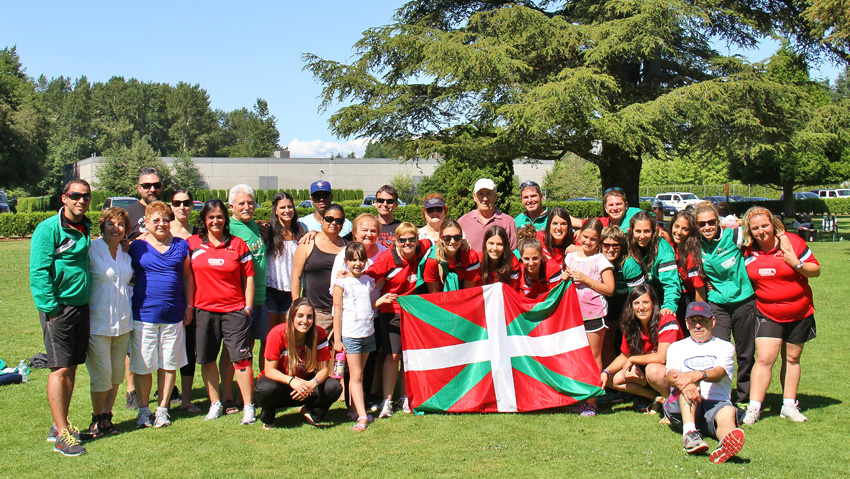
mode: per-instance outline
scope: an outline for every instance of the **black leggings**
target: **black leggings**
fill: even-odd
[[[338,380],[330,377],[313,390],[312,394],[304,400],[300,401],[293,399],[290,395],[293,389],[289,385],[261,376],[254,387],[254,398],[255,404],[263,408],[258,418],[265,424],[274,424],[277,408],[305,405],[309,408],[312,416],[315,420],[320,420],[342,393],[342,387]]]
[[[755,361],[756,305],[755,297],[738,303],[722,304],[710,303],[712,314],[717,318],[713,331],[714,336],[729,342],[734,336],[734,344],[736,352],[737,370],[736,388],[738,402],[745,403],[749,402],[750,384],[750,375]]]

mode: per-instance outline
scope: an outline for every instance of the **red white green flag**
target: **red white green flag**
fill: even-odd
[[[416,411],[439,412],[523,412],[563,406],[603,394],[599,373],[588,343],[574,285],[570,282],[562,282],[545,296],[533,301],[501,283],[457,291],[399,297],[398,301],[402,308],[401,331],[407,395],[411,405]]]

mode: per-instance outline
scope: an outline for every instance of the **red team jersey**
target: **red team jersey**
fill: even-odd
[[[678,272],[684,288],[684,291],[693,297],[696,289],[706,286],[703,279],[700,275],[700,269],[695,263],[692,257],[688,256],[687,261],[686,270],[678,269],[679,250],[674,248]]]
[[[408,260],[399,256],[395,246],[379,254],[374,260],[372,265],[363,273],[372,277],[377,282],[382,279],[386,280],[380,295],[391,293],[400,296],[410,294],[414,291],[417,281],[417,272],[418,266],[423,256],[431,245],[431,240],[424,239],[419,241],[414,255]],[[401,313],[401,307],[394,301],[389,304],[385,303],[380,306],[380,313]]]
[[[288,371],[288,354],[286,342],[286,323],[282,323],[274,327],[269,333],[266,340],[266,346],[264,352],[264,358],[273,361],[278,361],[276,369],[287,375],[295,376],[305,380],[313,379],[318,370],[324,369],[324,364],[330,360],[331,355],[326,333],[323,328],[318,327],[314,328],[317,335],[317,371],[309,372],[304,370],[302,358],[304,353],[304,345],[298,350],[299,358],[299,366],[297,370],[294,374]],[[265,370],[260,374],[265,376]]]
[[[658,328],[658,339],[657,344],[666,343],[671,344],[677,341],[684,339],[684,335],[679,325],[675,315],[663,315],[660,320]],[[639,354],[631,354],[629,348],[626,336],[623,336],[621,344],[621,353],[628,355],[633,355],[650,354],[656,352],[657,348],[652,348],[652,343],[648,335],[641,329],[641,339],[643,346],[643,352]]]
[[[448,261],[448,268],[457,274],[459,283],[462,289],[465,281],[471,281],[481,285],[480,264],[477,253],[472,248],[458,253],[453,261]],[[444,287],[444,283],[440,276],[438,264],[436,260],[432,258],[426,259],[423,274],[423,280],[427,283],[438,283],[441,291]]]
[[[517,259],[515,255],[508,253],[510,259],[512,264],[510,278],[506,285],[519,292],[519,280],[522,268],[522,263]],[[483,284],[491,284],[499,281],[499,277],[495,271],[489,273],[489,276]],[[483,281],[486,278],[482,278]]]
[[[565,244],[561,247],[556,246],[551,250],[547,249],[545,242],[545,232],[541,231],[537,231],[537,237],[543,246],[543,254],[546,258],[555,262],[560,268],[564,263],[564,258],[566,254],[566,248],[570,246],[565,239]],[[578,239],[576,234],[576,242]]]
[[[217,246],[202,241],[198,235],[193,235],[187,240],[190,250],[191,265],[194,275],[195,288],[194,307],[212,312],[223,313],[241,310],[246,306],[242,281],[243,277],[255,276],[251,252],[243,240],[234,236]]]
[[[519,287],[518,291],[530,298],[536,298],[541,295],[546,293],[559,283],[561,279],[562,270],[560,265],[552,260],[546,260],[544,264],[545,271],[541,271],[540,277],[537,281],[531,282],[527,274],[523,264],[519,278]]]
[[[807,279],[786,263],[781,250],[778,246],[767,252],[760,251],[755,243],[743,251],[747,272],[755,292],[757,309],[767,317],[777,322],[791,322],[803,319],[814,313],[812,291]],[[801,262],[819,264],[804,240],[794,233],[785,233],[796,255]]]

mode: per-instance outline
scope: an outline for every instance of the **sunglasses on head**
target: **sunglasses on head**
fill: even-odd
[[[343,225],[345,221],[345,218],[336,218],[332,216],[324,216],[323,218],[325,222],[329,224],[334,223],[339,226]]]
[[[539,188],[539,186],[536,182],[528,180],[520,184],[522,190],[523,189],[527,187],[532,187]]]
[[[179,207],[189,207],[193,206],[194,202],[191,200],[186,199],[188,200],[172,200],[172,206]]]
[[[161,189],[162,187],[162,182],[157,182],[153,183],[143,183],[138,185],[144,189],[144,190],[148,190],[152,188],[157,189]]]
[[[606,194],[612,191],[617,191],[623,193],[624,191],[622,188],[618,187],[613,187],[606,189],[603,194]]]
[[[704,221],[697,221],[697,225],[701,228],[707,226],[716,226],[717,222],[717,219],[710,219],[712,220]]]
[[[85,201],[90,201],[92,196],[92,194],[91,193],[69,192],[69,193],[65,195],[65,196],[74,201],[79,201],[81,198]]]
[[[452,241],[459,242],[463,239],[463,235],[462,234],[458,234],[456,235],[447,235],[441,236],[441,240],[445,243],[451,243]]]
[[[401,244],[413,244],[417,241],[417,237],[410,237],[406,238],[398,238],[396,239],[396,243]]]
[[[382,204],[386,203],[391,205],[396,203],[397,200],[390,198],[391,199],[377,198],[374,201],[375,204]]]

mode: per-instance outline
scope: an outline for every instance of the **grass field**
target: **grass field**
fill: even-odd
[[[88,454],[76,458],[62,457],[44,440],[51,421],[45,394],[47,370],[34,370],[27,384],[0,386],[0,436],[4,450],[0,464],[0,477],[271,477],[451,477],[474,476],[499,477],[598,477],[659,478],[850,477],[850,411],[847,366],[850,337],[845,321],[850,284],[843,276],[850,265],[850,243],[817,243],[810,245],[823,266],[823,276],[813,280],[819,335],[804,351],[800,404],[810,422],[801,425],[778,418],[781,396],[777,380],[768,393],[763,420],[746,430],[748,440],[740,455],[724,465],[710,465],[706,456],[690,457],[681,449],[681,437],[658,423],[656,418],[635,413],[628,404],[603,409],[597,418],[582,418],[562,410],[533,414],[412,416],[400,413],[390,419],[377,421],[363,434],[353,433],[341,402],[330,411],[328,428],[306,426],[294,409],[279,413],[276,431],[263,431],[260,425],[239,426],[240,414],[207,423],[202,413],[191,416],[175,411],[173,427],[134,431],[135,411],[125,410],[120,397],[114,422],[128,433],[87,443]],[[10,364],[44,350],[40,327],[28,288],[29,240],[0,242],[0,326],[0,357]],[[79,367],[70,419],[81,428],[89,425],[91,410],[86,367]],[[205,413],[208,405],[197,373],[193,397]]]

